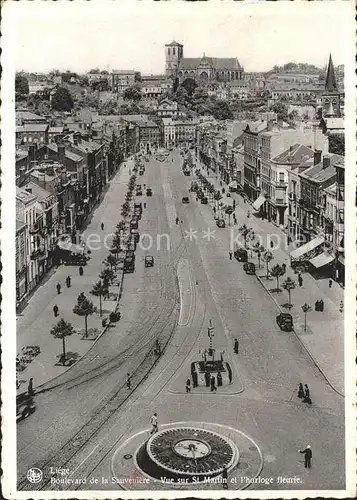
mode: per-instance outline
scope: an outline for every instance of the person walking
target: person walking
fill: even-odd
[[[54,317],[57,317],[58,315],[59,308],[58,307],[56,303],[53,307]]]
[[[234,353],[237,354],[238,354],[239,350],[239,342],[236,338],[234,341]]]
[[[104,228],[104,224],[102,221],[101,225],[101,229],[103,232]]]
[[[302,287],[303,283],[303,279],[301,273],[302,272],[299,272],[298,277],[299,288],[300,287]]]
[[[191,391],[191,380],[189,379],[187,379],[186,384],[186,393],[190,393]]]
[[[198,385],[198,375],[196,371],[195,370],[192,374],[193,386],[193,388],[196,388]]]
[[[144,202],[144,209],[146,209],[146,202]]]
[[[250,218],[250,211],[248,210],[247,214],[247,218]]]
[[[309,404],[313,404],[312,403],[310,396],[310,392],[309,388],[307,384],[305,384],[304,394],[304,398],[303,402],[305,402]]]
[[[322,298],[319,302],[319,308],[320,312],[323,312],[324,310],[324,302]]]
[[[230,250],[229,255],[229,260],[232,260],[233,254]]]
[[[206,387],[209,387],[210,383],[210,377],[208,372],[206,370],[204,375]]]
[[[35,392],[34,391],[33,384],[33,380],[32,376],[29,380],[28,387],[28,395],[30,396],[34,396]]]
[[[329,279],[329,288],[333,288],[332,287],[333,280],[331,279]]]
[[[339,310],[342,314],[344,309],[344,304],[342,300],[340,302]]]
[[[228,489],[228,474],[226,466],[224,464],[222,471],[222,479],[223,489]]]
[[[83,268],[81,265],[79,268],[79,275],[82,276],[83,276]]]
[[[177,217],[176,217],[176,224],[177,226],[179,222],[179,218]]]
[[[56,287],[57,289],[57,294],[60,294],[61,292],[61,287],[60,283],[57,283]]]
[[[220,387],[223,385],[223,381],[221,372],[218,372],[217,377],[217,386]]]
[[[67,288],[70,288],[71,286],[71,277],[69,276],[67,276],[66,280],[66,284]]]
[[[298,391],[298,396],[300,399],[304,398],[304,390],[303,385],[300,381]]]
[[[315,303],[315,311],[319,311],[320,305],[319,301],[317,300]]]
[[[304,458],[304,464],[305,468],[311,468],[312,453],[311,446],[309,445],[303,450],[298,450],[299,452],[305,455]]]
[[[127,375],[127,389],[130,390],[131,390],[131,376],[129,372]]]
[[[156,412],[152,415],[151,420],[151,422],[152,428],[150,432],[150,434],[153,434],[157,432],[158,430],[158,421],[157,414]]]
[[[217,388],[215,382],[215,377],[213,376],[211,376],[210,383],[211,392],[216,392],[217,390]]]

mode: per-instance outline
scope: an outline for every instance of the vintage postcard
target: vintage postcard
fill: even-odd
[[[317,2],[150,1],[144,0],[49,2],[3,2],[2,17],[2,316],[2,459],[4,496],[11,499],[112,498],[265,498],[352,497],[356,495],[355,423],[356,171],[355,14],[353,1]]]

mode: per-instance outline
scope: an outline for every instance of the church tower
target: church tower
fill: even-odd
[[[165,45],[165,72],[166,76],[176,76],[177,74],[178,67],[183,56],[183,46],[175,41]]]
[[[322,95],[322,118],[341,117],[340,104],[340,94],[338,89],[335,75],[334,66],[332,60],[331,53],[329,59],[326,78],[325,87],[324,91]]]

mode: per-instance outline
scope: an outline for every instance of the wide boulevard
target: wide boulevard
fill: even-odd
[[[297,477],[300,481],[292,485],[256,483],[250,488],[339,489],[344,488],[344,400],[328,384],[294,333],[282,332],[274,321],[278,312],[274,302],[254,275],[246,275],[240,262],[229,258],[231,232],[233,227],[216,228],[211,206],[200,203],[188,190],[195,175],[184,176],[182,172],[182,155],[175,149],[164,163],[152,156],[146,166],[145,175],[137,177],[137,182],[152,188],[153,197],[141,196],[139,200],[146,203],[139,226],[140,234],[146,234],[141,246],[136,253],[135,273],[125,275],[121,304],[122,320],[106,332],[81,360],[64,374],[45,385],[46,390],[36,396],[36,413],[18,425],[18,476],[20,489],[29,489],[25,474],[30,467],[48,468],[68,468],[72,478],[113,477],[113,457],[117,449],[131,437],[150,428],[150,416],[157,411],[159,426],[175,422],[206,422],[229,426],[250,437],[259,449],[262,461],[261,477]],[[190,374],[190,362],[202,359],[202,354],[209,344],[207,329],[211,320],[214,327],[213,347],[233,366],[233,384],[212,392],[202,386],[186,394],[185,383]],[[113,181],[101,208],[108,231],[113,229],[120,218],[121,199],[116,196],[116,182],[119,187],[122,178],[118,175]],[[157,338],[167,344],[162,355],[144,380],[131,392],[125,386],[128,371],[133,374],[133,387],[139,378],[135,371],[142,369]],[[67,486],[44,485],[43,489],[121,489],[110,483],[105,485]],[[313,397],[313,405],[304,404],[297,396],[299,382],[308,383]],[[313,449],[313,469],[305,469],[302,456],[298,451],[308,445]],[[246,222],[246,206],[237,198],[237,227]],[[144,255],[154,256],[154,267],[144,268]],[[233,354],[234,338],[239,339],[239,354]],[[189,204],[182,204],[183,196],[189,196]],[[241,461],[249,466],[249,454]]]

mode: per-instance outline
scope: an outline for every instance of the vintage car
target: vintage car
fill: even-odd
[[[154,265],[154,258],[151,256],[145,256],[145,267],[153,267]]]
[[[234,257],[240,262],[247,262],[248,260],[248,254],[246,250],[242,248],[239,248],[234,251]]]
[[[289,313],[281,313],[276,317],[276,321],[281,330],[288,331],[292,331],[293,329],[293,322],[292,315]]]
[[[254,275],[256,271],[255,264],[251,262],[245,262],[243,266],[243,268],[246,273],[247,274]]]
[[[147,188],[146,193],[146,194],[148,197],[152,196],[152,189],[151,188]]]
[[[182,203],[187,204],[189,203],[189,197],[186,197],[186,196],[182,198]]]
[[[133,229],[138,229],[138,220],[136,219],[133,220],[133,218],[130,222],[130,230]]]
[[[208,200],[206,196],[205,198],[204,195],[201,199],[201,204],[208,204]]]
[[[226,227],[225,226],[225,222],[224,219],[217,219],[216,222],[217,227],[222,228]]]

